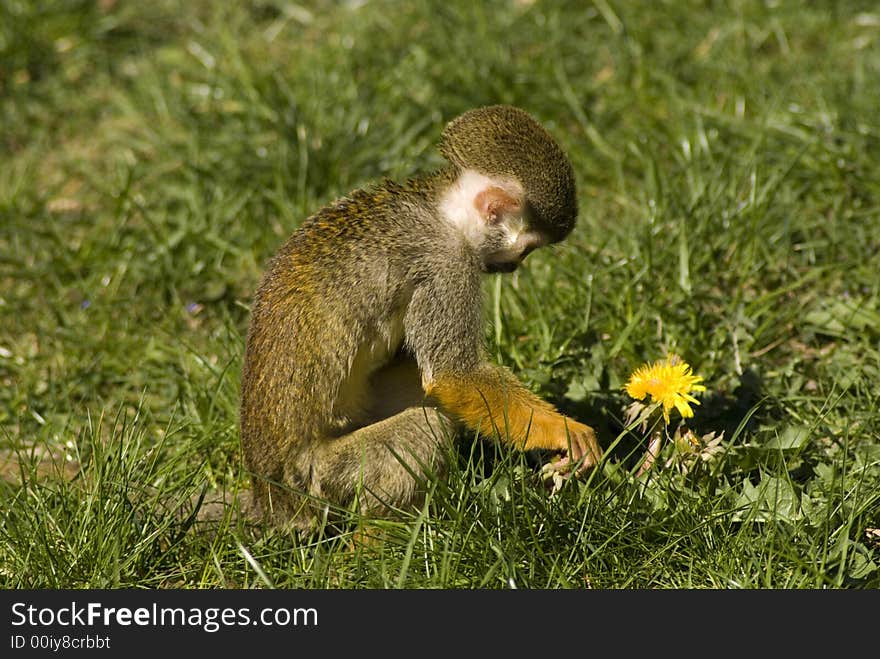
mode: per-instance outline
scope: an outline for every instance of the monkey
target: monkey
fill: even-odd
[[[259,516],[274,524],[308,530],[331,508],[355,510],[367,517],[388,518],[423,505],[428,476],[445,474],[448,439],[464,428],[520,450],[551,449],[559,459],[554,468],[579,475],[598,463],[603,453],[592,428],[558,412],[554,406],[526,388],[509,370],[489,362],[483,342],[481,275],[514,272],[532,250],[563,240],[574,228],[578,211],[573,165],[556,141],[529,113],[512,105],[473,108],[449,122],[440,133],[439,152],[449,164],[401,183],[388,180],[352,192],[310,215],[272,257],[254,295],[242,366],[240,417],[241,446]]]

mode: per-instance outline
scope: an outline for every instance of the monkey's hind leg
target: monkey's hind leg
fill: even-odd
[[[312,476],[312,492],[342,506],[351,506],[356,500],[358,512],[369,517],[392,517],[399,511],[413,511],[423,504],[427,489],[427,480],[430,475],[442,476],[445,472],[447,451],[445,445],[453,433],[454,423],[433,407],[409,407],[399,413],[341,437],[324,440],[314,454]]]

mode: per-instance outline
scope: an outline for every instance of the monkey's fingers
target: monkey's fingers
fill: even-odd
[[[542,471],[553,472],[565,472],[571,470],[572,460],[569,456],[567,456],[557,461],[548,463],[543,466]]]
[[[569,436],[566,448],[567,455],[558,460],[546,463],[541,470],[546,473],[551,473],[555,472],[561,474],[566,480],[573,476],[582,476],[595,466],[601,459],[602,454],[594,435],[591,430],[589,432],[573,434]]]
[[[550,490],[551,494],[558,492],[565,483],[569,481],[574,473],[572,467],[575,463],[572,462],[570,457],[566,456],[560,460],[553,462],[548,462],[543,465],[541,469],[541,478],[544,483]]]
[[[557,461],[545,464],[541,471],[551,474],[555,473],[561,475],[564,480],[567,480],[573,476],[581,474],[581,464],[579,459],[575,459],[571,456],[567,456]]]
[[[580,437],[583,460],[578,471],[579,475],[597,465],[602,460],[603,452],[599,444],[594,431],[590,429]]]
[[[601,451],[598,446],[592,433],[580,434],[572,440],[570,459],[573,467],[572,472],[578,477],[583,476],[597,464],[601,458]]]

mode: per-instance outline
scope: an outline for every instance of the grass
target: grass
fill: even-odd
[[[0,10],[0,587],[329,587],[878,588],[880,584],[880,149],[880,17],[873,2],[427,2],[357,2],[137,3],[11,0]],[[385,543],[352,551],[345,535],[302,538],[229,519],[211,531],[192,523],[193,502],[200,494],[248,487],[239,463],[237,407],[241,355],[251,296],[265,261],[302,219],[321,204],[381,176],[400,177],[441,164],[433,147],[443,123],[467,108],[495,102],[518,104],[536,115],[563,143],[577,171],[581,208],[579,225],[566,243],[532,256],[524,272],[485,280],[489,353],[566,412],[596,426],[610,457],[604,469],[550,497],[540,485],[533,461],[463,436],[447,481],[436,483],[423,514],[384,526]],[[722,457],[687,471],[670,443],[648,477],[632,477],[647,442],[623,423],[623,383],[636,365],[679,352],[708,385],[691,426],[700,434],[725,431]]]

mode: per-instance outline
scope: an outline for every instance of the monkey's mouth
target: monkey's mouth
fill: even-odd
[[[511,262],[485,263],[483,267],[485,272],[493,274],[496,273],[509,273],[515,271],[520,263],[513,261]]]

